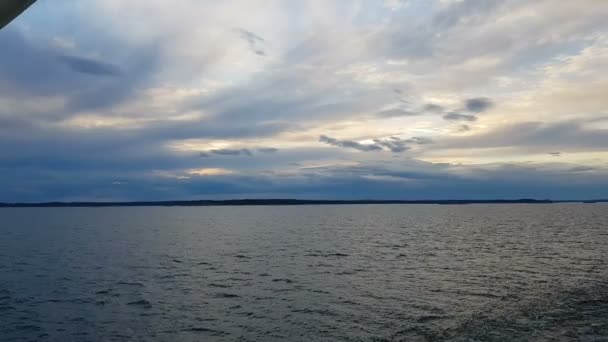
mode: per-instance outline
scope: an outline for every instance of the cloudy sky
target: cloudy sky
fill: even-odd
[[[0,201],[148,200],[249,198],[424,199],[499,198],[608,198],[608,2],[604,0],[383,0],[263,0],[219,1],[187,0],[94,0],[62,1],[40,0],[0,34]]]

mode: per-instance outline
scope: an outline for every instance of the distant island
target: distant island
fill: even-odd
[[[593,200],[546,200],[529,199],[503,200],[499,199],[495,200],[309,200],[287,199],[235,199],[233,200],[202,200],[180,201],[144,201],[122,202],[56,202],[34,203],[0,203],[0,208],[31,207],[137,207],[154,206],[158,207],[163,206],[272,206],[283,205],[287,206],[304,205],[346,205],[369,204],[425,204],[448,205],[481,204],[540,204],[563,203],[608,203],[607,199]]]

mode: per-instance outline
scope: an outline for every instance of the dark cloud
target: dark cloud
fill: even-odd
[[[472,98],[474,99],[469,99],[465,101],[465,105],[466,107],[470,112],[479,113],[486,111],[493,106],[493,102],[490,99],[486,98]]]
[[[451,112],[446,114],[442,117],[446,120],[451,121],[466,121],[473,122],[477,120],[477,118],[475,115],[463,114],[455,112]]]
[[[548,154],[555,157],[559,157],[563,155],[562,154],[561,152],[549,152]]]
[[[254,155],[254,152],[266,154],[270,154],[275,153],[280,150],[276,148],[256,148],[255,150],[251,150],[246,148],[241,149],[217,149],[201,152],[199,154],[200,156],[205,158],[210,157],[213,155],[224,156],[246,156],[250,157]]]
[[[467,132],[471,130],[471,127],[469,125],[463,124],[458,127],[458,132]]]
[[[398,137],[394,137],[373,139],[374,144],[362,144],[358,142],[349,140],[340,140],[321,135],[319,141],[333,146],[356,149],[362,151],[379,151],[388,150],[395,153],[400,153],[411,149],[410,145],[414,144],[418,145],[429,144],[435,142],[431,139],[422,137],[415,137],[408,139],[402,139]]]
[[[256,54],[261,56],[265,56],[267,54],[260,48],[260,44],[264,43],[264,39],[258,35],[250,31],[240,28],[234,30],[239,34],[240,38],[244,40],[249,46],[252,51]]]
[[[48,44],[46,40],[32,38],[10,28],[0,34],[0,45],[2,49],[0,56],[0,90],[2,95],[14,98],[28,98],[32,96],[65,96],[66,107],[60,112],[53,112],[36,119],[59,120],[69,118],[76,112],[98,110],[118,105],[134,97],[139,90],[146,86],[159,67],[159,47],[153,45],[149,46],[135,45],[114,38],[113,45],[107,47],[109,53],[120,54],[115,60],[123,61],[121,70],[111,64],[83,58],[66,55],[64,50]],[[103,34],[95,34],[103,48]],[[92,80],[91,75],[100,76]]]
[[[473,98],[465,101],[464,103],[464,107],[447,113],[444,115],[444,119],[454,121],[476,121],[477,117],[473,113],[480,113],[486,111],[493,106],[493,102],[487,98]],[[377,113],[377,116],[386,118],[408,116],[415,116],[427,114],[442,114],[446,112],[446,108],[440,105],[433,103],[428,103],[416,110],[411,110],[400,108],[391,108]],[[464,111],[472,114],[463,114],[459,111]]]
[[[426,137],[412,137],[412,138],[404,140],[403,141],[409,144],[416,144],[420,145],[433,144],[434,142],[434,140]]]
[[[440,105],[432,103],[428,103],[416,110],[411,110],[400,108],[393,108],[381,111],[376,114],[377,117],[387,118],[411,116],[418,116],[428,114],[445,114],[446,108]],[[471,99],[466,102],[467,109],[473,112],[480,112],[485,110],[491,106],[491,101],[484,99]],[[474,121],[478,118],[471,114],[463,114],[456,112],[449,112],[443,116],[446,120],[459,121]]]
[[[444,107],[441,106],[436,104],[431,103],[427,103],[423,108],[423,111],[433,113],[441,113],[444,111]]]
[[[254,44],[258,42],[264,42],[264,39],[258,35],[250,31],[240,28],[236,28],[238,29],[234,29],[240,34],[240,37],[246,41],[251,44]]]
[[[121,75],[120,69],[114,65],[97,61],[96,60],[79,57],[69,56],[61,56],[60,60],[71,69],[77,72],[87,74],[98,76],[117,76]]]
[[[397,137],[390,137],[392,138],[384,139],[375,139],[374,141],[377,145],[388,149],[392,152],[396,153],[400,153],[409,150],[410,148],[407,144],[408,142],[401,139]]]
[[[252,152],[248,149],[216,149],[209,151],[212,153],[216,155],[227,156],[238,156],[242,155],[247,156],[253,156]]]
[[[250,197],[347,198],[409,199],[510,198],[530,197],[543,198],[599,198],[608,196],[608,177],[600,171],[586,171],[567,165],[560,169],[539,165],[506,164],[461,166],[427,163],[403,157],[394,165],[373,164],[354,167],[333,166],[321,168],[301,168],[290,176],[272,172],[279,165],[299,166],[304,164],[293,161],[320,158],[319,150],[312,151],[304,157],[285,153],[291,159],[265,164],[269,171],[260,173],[249,172],[239,173],[238,170],[246,170],[251,161],[247,158],[221,158],[207,159],[193,158],[193,153],[178,153],[166,149],[161,141],[147,139],[129,132],[98,130],[83,132],[70,131],[45,133],[50,128],[19,126],[33,135],[26,134],[19,140],[5,140],[0,133],[0,189],[0,201],[91,200],[147,200]],[[236,174],[219,176],[195,176],[186,171],[206,167],[236,170]],[[390,138],[381,140],[426,143],[424,138],[396,139]],[[241,148],[220,155],[244,155]],[[581,178],[572,183],[572,175],[581,173]],[[111,184],[118,180],[121,186]]]
[[[597,169],[598,168],[587,166],[578,166],[570,169],[571,172],[587,172],[596,171]]]
[[[336,139],[323,135],[319,136],[319,141],[330,145],[338,147],[349,148],[367,152],[372,151],[381,151],[382,147],[376,144],[362,144],[358,142],[349,140],[340,140]]]
[[[377,113],[378,118],[379,117],[388,118],[394,117],[413,116],[421,115],[421,113],[417,112],[410,111],[403,109],[397,108],[393,108],[395,109],[388,109]]]
[[[160,67],[159,64],[160,53],[157,46],[140,46],[129,58],[129,64],[122,73],[120,78],[112,78],[111,82],[102,82],[98,84],[90,84],[79,91],[71,100],[68,105],[69,110],[73,111],[92,110],[99,110],[115,106],[121,104],[137,95],[138,91],[150,86],[150,82],[152,77]]]
[[[279,151],[280,150],[276,148],[272,148],[271,147],[267,148],[258,148],[255,150],[261,153],[275,153]]]
[[[0,33],[0,46],[2,46],[2,53],[0,53],[0,89],[4,95],[9,94],[14,97],[31,95],[40,96],[62,93],[79,89],[86,84],[57,61],[58,51],[49,47],[43,42],[34,40],[9,26]]]

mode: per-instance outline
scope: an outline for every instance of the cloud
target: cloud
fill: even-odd
[[[422,114],[418,112],[414,112],[403,109],[398,108],[394,108],[392,109],[388,109],[377,113],[377,117],[390,118],[394,117],[411,116],[415,116],[420,115]]]
[[[349,140],[340,140],[323,135],[319,136],[319,141],[330,145],[338,147],[349,148],[367,152],[372,151],[381,151],[382,147],[376,144],[362,144],[358,142]]]
[[[558,148],[560,152],[553,152],[563,156],[565,152],[584,151],[607,151],[608,129],[585,127],[585,122],[573,121],[551,123],[535,122],[522,122],[498,127],[489,131],[479,132],[478,134],[458,137],[445,138],[434,147],[441,148],[497,148],[501,147],[520,148],[530,151],[546,152],[548,148]]]
[[[60,60],[71,69],[77,72],[87,74],[98,76],[117,76],[121,75],[120,69],[112,64],[104,63],[90,59],[80,57],[68,56],[61,56]]]
[[[226,156],[245,156],[250,157],[254,155],[254,153],[271,154],[275,153],[280,150],[276,148],[264,147],[261,148],[257,148],[253,150],[247,148],[235,149],[215,149],[207,151],[199,152],[199,156],[206,158],[213,156],[211,155]]]
[[[432,144],[436,142],[433,139],[425,137],[412,137],[412,138],[404,140],[403,140],[405,143],[423,145]]]
[[[500,8],[507,1],[501,0],[494,1],[476,0],[464,0],[462,1],[455,1],[450,3],[443,9],[435,14],[433,18],[433,23],[438,27],[445,29],[449,28],[463,22],[469,18],[468,22],[482,21],[489,17],[489,14]]]
[[[47,40],[37,36],[28,36],[9,27],[0,34],[0,43],[3,47],[3,52],[0,56],[0,91],[0,97],[6,96],[13,99],[24,98],[40,100],[53,99],[62,105],[48,110],[44,114],[30,119],[43,120],[55,120],[68,118],[81,111],[92,111],[117,106],[134,99],[139,91],[146,86],[152,75],[158,70],[159,52],[156,46],[130,45],[125,41],[115,40],[114,51],[123,51],[116,60],[125,61],[120,69],[112,64],[75,56],[81,54],[76,51],[68,56],[64,48],[47,44]],[[103,33],[98,36],[100,42],[103,42]],[[99,76],[94,79],[86,76]],[[125,51],[131,52],[126,56]]]
[[[470,112],[479,113],[483,112],[487,110],[493,106],[493,102],[490,99],[486,98],[473,98],[465,101],[465,105],[466,107]]]
[[[279,149],[270,147],[265,147],[267,148],[258,148],[255,150],[261,153],[265,153],[268,154],[275,153],[279,151]]]
[[[302,1],[290,7],[281,2],[226,0],[213,5],[203,1],[187,0],[169,9],[163,1],[87,0],[86,6],[43,2],[0,33],[0,197],[11,199],[60,199],[71,198],[144,199],[253,196],[319,197],[400,197],[551,196],[606,196],[606,127],[606,82],[599,76],[606,74],[608,7],[598,0],[583,0],[555,5],[548,1],[363,1]],[[66,19],[50,25],[38,12]],[[550,158],[550,165],[536,162],[549,158],[548,151],[561,151],[561,158]],[[412,158],[453,163],[444,165],[423,163]],[[207,171],[196,174],[187,170],[229,170],[229,174]],[[325,148],[315,139],[321,134],[320,142],[342,148]],[[257,58],[271,47],[273,56]],[[210,146],[199,154],[204,158],[196,158],[200,146]],[[368,138],[341,140],[331,136]],[[265,163],[252,163],[251,154]],[[488,164],[499,159],[505,164]]]
[[[215,149],[210,151],[213,154],[223,156],[238,156],[243,155],[248,156],[252,156],[252,152],[248,149]]]
[[[439,114],[443,113],[445,109],[443,106],[431,103],[428,103],[416,110],[412,110],[400,108],[394,108],[386,109],[381,111],[376,114],[377,117],[385,118],[402,117],[408,117],[419,116],[427,114]]]
[[[393,11],[395,11],[407,6],[408,4],[408,0],[384,0],[383,3],[385,7]]]
[[[416,110],[411,110],[399,108],[393,108],[384,110],[377,113],[377,116],[387,118],[407,116],[418,116],[428,114],[442,114],[447,110],[444,106],[433,103],[427,103]],[[460,111],[467,111],[471,113],[480,113],[486,111],[493,106],[493,102],[487,98],[474,98],[464,101],[464,108],[457,109]],[[457,111],[452,111],[444,114],[444,119],[448,120],[457,121],[461,120],[466,121],[476,121],[477,117],[473,114],[462,114]]]
[[[407,151],[411,149],[409,145],[414,144],[418,145],[431,144],[435,142],[432,139],[423,137],[415,137],[408,139],[403,139],[393,136],[393,137],[373,139],[374,144],[362,144],[358,142],[350,140],[338,140],[321,134],[319,141],[333,146],[349,148],[367,152],[372,151],[379,151],[388,150],[395,153],[399,153]]]
[[[571,168],[570,171],[575,173],[582,172],[587,172],[596,171],[597,169],[596,167],[584,166],[578,166]]]
[[[471,127],[469,125],[463,124],[458,127],[458,132],[467,132],[471,130]]]
[[[441,113],[445,110],[444,107],[436,104],[431,103],[427,103],[423,108],[423,111],[433,113]]]
[[[259,45],[265,42],[263,38],[256,34],[250,31],[240,28],[234,30],[239,34],[240,38],[247,42],[251,50],[256,54],[261,56],[265,56],[266,54],[260,47]]]
[[[411,147],[407,146],[407,142],[399,138],[395,137],[390,137],[392,138],[384,139],[375,139],[374,141],[377,145],[388,149],[392,152],[396,153],[400,153],[409,150],[410,148]]]
[[[451,112],[446,114],[442,117],[446,120],[451,121],[466,121],[473,122],[477,120],[477,117],[474,115],[464,114],[453,112]]]

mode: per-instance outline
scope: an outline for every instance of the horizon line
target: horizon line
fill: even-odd
[[[548,199],[520,198],[521,199],[473,199],[403,200],[369,199],[342,200],[334,199],[325,200],[315,199],[270,198],[268,199],[238,199],[216,200],[197,200],[121,201],[60,201],[38,202],[0,202],[0,208],[31,207],[135,207],[158,206],[261,206],[282,205],[286,206],[301,205],[323,205],[390,204],[436,204],[441,205],[486,204],[543,204],[566,203],[608,203],[608,199],[560,199],[562,200]]]

